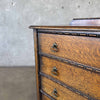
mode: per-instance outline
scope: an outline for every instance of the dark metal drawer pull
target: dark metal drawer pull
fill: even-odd
[[[53,75],[58,76],[58,71],[56,67],[53,67],[52,71],[51,72]]]
[[[54,97],[58,97],[59,96],[57,91],[56,88],[55,88],[52,93],[53,98]]]
[[[55,43],[54,43],[51,48],[51,51],[54,52],[58,52],[58,45]]]

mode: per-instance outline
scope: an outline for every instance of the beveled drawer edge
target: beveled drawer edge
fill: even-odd
[[[47,78],[58,84],[62,86],[75,93],[79,95],[84,97],[85,98],[89,100],[99,100],[93,97],[88,94],[84,93],[81,91],[75,88],[64,83],[48,75],[44,73],[40,72],[39,74],[42,76]]]
[[[52,100],[57,100],[55,99],[48,94],[42,90],[40,88],[40,92],[44,95],[51,99]]]
[[[79,36],[91,37],[100,38],[100,31],[92,31],[94,30],[90,31],[86,30],[87,31],[81,30],[64,30],[66,31],[62,30],[63,31],[59,30],[61,31],[55,30],[38,30],[38,33],[42,33],[51,34],[66,35]]]
[[[49,58],[57,60],[61,62],[69,64],[79,68],[83,68],[82,69],[90,71],[95,73],[100,74],[100,69],[98,68],[93,67],[82,64],[74,61],[72,61],[68,59],[63,58],[52,55],[40,52],[39,51],[40,56],[48,57]]]

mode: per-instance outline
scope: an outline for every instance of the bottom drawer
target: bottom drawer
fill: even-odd
[[[43,91],[44,91],[51,96],[57,100],[87,100],[87,99],[73,92],[58,84],[42,76],[41,79],[41,87]],[[45,100],[50,100],[48,99],[42,99]]]
[[[42,94],[42,100],[52,100],[46,96]]]

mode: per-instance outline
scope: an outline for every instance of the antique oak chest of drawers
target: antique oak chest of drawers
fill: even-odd
[[[30,26],[30,28],[34,30],[35,57],[36,63],[36,70],[37,90],[37,100],[100,100],[100,27],[98,26],[48,26]]]

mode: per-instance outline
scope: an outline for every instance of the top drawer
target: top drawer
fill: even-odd
[[[50,54],[61,57],[68,59],[84,64],[95,67],[100,68],[100,38],[86,37],[78,36],[62,35],[50,34],[40,33],[39,36],[39,43],[41,52],[45,53]]]

